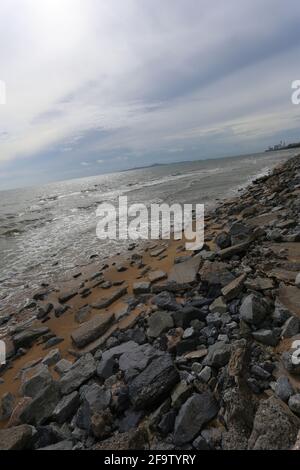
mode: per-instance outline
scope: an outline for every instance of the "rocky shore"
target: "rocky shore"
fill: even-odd
[[[71,273],[69,282],[62,286],[42,285],[20,312],[0,317],[1,337],[6,343],[8,362],[0,370],[0,449],[95,450],[149,449],[153,450],[286,449],[300,448],[300,366],[297,362],[296,340],[300,340],[300,155],[275,168],[271,174],[258,179],[238,196],[221,204],[206,217],[205,247],[199,252],[186,252],[182,241],[161,241],[144,246],[130,245],[126,259],[113,258],[100,263],[95,255],[93,266],[84,271]]]

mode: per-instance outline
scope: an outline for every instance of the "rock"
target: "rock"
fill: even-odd
[[[231,243],[231,239],[230,235],[226,232],[220,232],[215,239],[215,243],[220,249],[224,249],[230,247]]]
[[[193,394],[185,403],[181,408],[175,421],[174,438],[174,443],[177,445],[183,445],[192,441],[201,430],[204,425],[210,421],[217,415],[219,408],[215,399],[210,392],[205,392],[202,394]]]
[[[55,336],[55,337],[50,338],[45,344],[43,348],[45,350],[49,349],[63,342],[64,340],[64,338],[63,337],[59,337]]]
[[[0,429],[0,451],[7,450],[25,450],[29,448],[35,431],[35,429],[31,426],[25,424],[16,427],[12,427],[8,429]]]
[[[161,255],[166,251],[166,247],[160,247],[158,248],[157,248],[151,251],[150,254],[151,257],[157,257]]]
[[[52,414],[60,399],[59,385],[55,382],[53,382],[42,390],[34,397],[32,401],[25,406],[20,415],[20,422],[25,423],[31,424],[37,426],[42,424],[49,419],[52,415]]]
[[[75,391],[70,394],[63,397],[57,405],[54,410],[52,416],[53,420],[60,424],[62,424],[71,418],[75,413],[80,404],[79,392]]]
[[[172,392],[171,399],[171,403],[173,408],[179,409],[182,405],[189,397],[192,393],[192,388],[186,381],[182,380],[176,386]]]
[[[223,314],[221,313],[226,313],[227,309],[227,306],[223,298],[222,297],[218,297],[210,306],[209,308],[212,313],[218,313]]]
[[[240,313],[241,319],[247,323],[257,325],[263,321],[269,312],[269,307],[266,301],[262,298],[254,294],[251,294],[245,297],[240,308]]]
[[[40,451],[69,451],[73,449],[73,442],[69,440],[64,440],[57,443],[41,448],[37,449]]]
[[[234,280],[234,277],[229,270],[229,265],[225,263],[221,262],[215,262],[205,261],[205,262],[199,273],[202,281],[206,282],[213,285],[220,285],[223,287],[227,285]]]
[[[61,357],[59,349],[54,349],[48,353],[42,361],[43,364],[49,366],[51,366],[55,364],[59,361],[60,361]]]
[[[298,274],[297,275],[295,281],[295,286],[299,288],[300,288],[300,273]]]
[[[180,309],[180,307],[176,302],[174,295],[169,292],[165,291],[162,292],[158,294],[153,297],[152,296],[151,302],[156,305],[159,309],[173,311]]]
[[[231,347],[230,345],[223,342],[218,342],[209,347],[207,356],[206,357],[204,361],[205,365],[207,365],[215,368],[219,368],[224,366],[229,362],[231,351]]]
[[[242,274],[242,275],[235,279],[229,284],[222,289],[222,294],[226,302],[227,302],[235,298],[239,295],[243,288],[244,283],[247,276],[246,274]]]
[[[106,308],[113,304],[115,301],[119,299],[127,293],[127,287],[123,287],[123,288],[118,289],[109,296],[110,297],[105,298],[98,303],[97,304],[93,304],[92,307],[96,309],[101,309]]]
[[[169,433],[173,430],[175,422],[176,416],[176,412],[175,410],[171,410],[162,416],[162,417],[158,425],[158,428],[160,432],[164,435],[170,434]]]
[[[126,353],[131,353],[140,347],[136,342],[132,341],[128,341],[112,348],[104,352],[100,361],[97,368],[97,375],[102,379],[106,379],[113,375],[113,372],[115,364],[115,360],[121,356]]]
[[[73,290],[73,291],[62,293],[59,295],[58,299],[61,304],[63,304],[67,302],[77,295],[78,294],[77,290]]]
[[[145,343],[147,344],[139,345],[135,346],[132,350],[124,352],[119,359],[119,369],[125,372],[131,370],[141,371],[147,366],[150,361],[157,357],[163,355],[162,351],[160,351],[154,348],[149,344]]]
[[[208,383],[212,375],[212,371],[210,367],[209,366],[205,366],[198,375],[198,379],[203,382],[206,383]]]
[[[169,282],[174,282],[178,284],[193,284],[197,279],[197,275],[201,262],[201,256],[197,255],[184,262],[180,263],[174,265],[168,277]]]
[[[133,285],[133,291],[134,295],[148,294],[151,290],[151,283],[149,282],[143,281],[145,282],[135,282]]]
[[[229,231],[229,235],[231,239],[231,245],[235,245],[239,244],[243,242],[248,242],[251,240],[252,230],[251,228],[239,222],[235,222],[231,227]]]
[[[293,315],[285,322],[285,323],[282,328],[281,334],[282,338],[290,338],[298,334],[300,330],[300,322],[299,318]]]
[[[11,415],[12,414],[15,402],[15,397],[10,392],[6,392],[2,397],[0,401],[0,422],[2,421],[6,421]]]
[[[288,405],[291,410],[298,416],[300,416],[300,394],[296,394],[292,396],[291,396],[288,401]]]
[[[112,324],[114,320],[114,313],[107,312],[107,313],[97,315],[89,321],[83,324],[76,330],[71,334],[72,339],[74,343],[78,348],[82,348],[93,341],[94,341],[104,334]]]
[[[96,383],[92,383],[91,385],[87,385],[82,388],[81,393],[82,398],[83,402],[77,414],[77,424],[80,428],[84,429],[89,432],[94,428],[94,432],[96,432],[100,437],[100,426],[101,422],[100,417],[105,410],[107,410],[111,400],[111,393],[109,389],[100,386]]]
[[[249,449],[258,450],[287,450],[291,448],[295,442],[300,425],[300,421],[289,409],[287,405],[280,400],[273,396],[266,400],[261,400],[255,416],[253,428],[248,445]]]
[[[300,375],[300,367],[299,350],[300,349],[296,350],[287,351],[283,353],[281,357],[283,365],[290,374],[295,375]]]
[[[31,346],[35,340],[36,340],[49,332],[49,328],[45,327],[40,327],[42,328],[38,328],[28,329],[17,334],[13,336],[13,342],[16,349],[23,348],[27,348]]]
[[[92,310],[90,306],[89,305],[85,305],[85,306],[79,309],[75,314],[75,321],[80,324],[81,324],[87,321],[88,320]]]
[[[91,354],[86,354],[76,361],[72,366],[61,378],[59,382],[62,394],[65,395],[69,394],[80,387],[83,383],[90,379],[96,372],[96,364],[94,359]]]
[[[275,394],[283,401],[287,403],[289,399],[294,393],[293,387],[291,385],[289,380],[286,376],[282,376],[277,379],[275,386]]]
[[[129,385],[129,393],[130,399],[136,409],[148,408],[158,403],[159,401],[164,399],[169,392],[179,380],[179,376],[177,371],[169,354],[166,353],[159,357],[152,360],[148,366],[137,376],[132,381]]]
[[[272,346],[276,346],[279,342],[279,336],[274,330],[262,329],[252,333],[253,338],[257,341],[265,345]]]
[[[188,305],[186,305],[186,306],[172,313],[172,314],[176,327],[184,328],[184,329],[188,328],[193,320],[198,320],[202,321],[206,319],[207,313],[207,312],[201,310],[201,309]]]
[[[233,256],[242,254],[246,252],[249,246],[249,242],[243,242],[238,244],[237,244],[228,248],[221,250],[218,252],[218,256],[223,260],[232,258]]]
[[[54,369],[60,376],[62,375],[71,368],[73,364],[69,361],[65,359],[61,359],[55,366]]]
[[[52,383],[53,379],[51,374],[47,366],[41,364],[36,367],[31,369],[26,370],[22,375],[21,386],[21,395],[29,397],[34,397],[43,389]]]
[[[151,284],[153,283],[164,279],[167,278],[167,274],[163,271],[157,270],[159,271],[154,271],[149,273],[148,276],[148,278]]]
[[[257,277],[254,279],[249,279],[245,281],[245,287],[250,290],[258,291],[262,291],[272,289],[274,288],[274,284],[273,280],[268,278]]]
[[[262,380],[269,380],[271,376],[271,375],[269,372],[258,365],[257,366],[256,364],[251,367],[251,374],[253,374],[257,379]]]
[[[161,336],[163,332],[167,331],[173,327],[174,325],[173,317],[172,316],[169,312],[165,311],[157,311],[151,315],[148,321],[148,326],[147,335],[152,338],[157,338]]]
[[[111,432],[111,427],[113,423],[113,418],[111,413],[110,410],[105,410],[102,412],[93,414],[91,418],[91,429],[93,434],[97,439],[101,440],[108,436]]]

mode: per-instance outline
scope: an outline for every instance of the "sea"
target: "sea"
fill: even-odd
[[[97,208],[103,201],[117,205],[119,196],[128,196],[128,204],[143,203],[148,207],[153,203],[174,203],[205,204],[205,210],[212,209],[217,202],[232,197],[258,177],[268,173],[272,168],[295,154],[294,150],[270,152],[249,155],[167,164],[109,174],[105,174],[19,189],[0,191],[0,315],[12,310],[19,310],[30,297],[31,293],[43,283],[56,284],[68,278],[74,270],[89,264],[96,254],[100,261],[107,257],[127,250],[129,241],[109,240],[99,240],[96,235],[97,218],[96,213]]]

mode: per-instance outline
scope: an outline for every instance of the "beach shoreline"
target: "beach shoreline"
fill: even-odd
[[[300,316],[300,290],[296,285],[296,277],[300,270],[299,204],[300,196],[300,157],[296,156],[249,184],[233,198],[217,204],[205,217],[205,247],[198,253],[186,252],[183,240],[153,241],[130,247],[126,255],[98,260],[80,269],[71,279],[58,286],[43,286],[33,296],[31,307],[8,319],[0,326],[7,329],[5,340],[9,359],[8,366],[1,371],[0,396],[11,395],[10,414],[0,422],[3,433],[23,424],[45,426],[58,420],[53,418],[54,408],[45,416],[36,416],[32,410],[35,395],[43,383],[48,387],[65,382],[62,375],[55,370],[58,362],[64,359],[76,365],[83,357],[95,362],[98,369],[75,386],[67,387],[68,394],[60,391],[64,397],[77,391],[86,383],[94,383],[103,390],[109,390],[111,395],[108,405],[110,416],[103,416],[103,409],[91,414],[89,427],[80,433],[74,415],[85,403],[82,396],[68,417],[69,437],[60,440],[67,445],[98,448],[113,445],[113,438],[120,442],[120,420],[126,421],[124,434],[130,434],[124,446],[128,449],[132,445],[155,449],[162,445],[180,449],[183,445],[205,446],[201,433],[209,422],[215,448],[263,448],[273,444],[280,448],[289,448],[295,444],[299,426],[297,414],[288,409],[288,420],[291,431],[286,440],[271,436],[268,442],[260,444],[254,419],[260,411],[260,403],[274,398],[273,384],[278,379],[281,362],[280,355],[290,350],[291,339],[299,338],[300,328],[294,328],[292,336],[281,336],[288,319]],[[121,355],[112,356],[116,371],[107,377],[98,371],[105,352],[130,341],[136,344],[136,354],[144,360],[145,352],[138,349],[146,345],[161,352],[161,360],[172,361],[162,373],[166,375],[166,384],[159,387],[164,391],[145,398],[143,384],[138,387],[135,383],[157,358],[151,348],[148,364],[135,375],[130,369],[119,369],[118,360]],[[241,400],[253,401],[253,412],[250,430],[246,419],[239,424],[245,434],[239,443],[236,435],[237,425],[232,417],[227,421],[223,411],[230,408],[223,395],[228,390],[239,393]],[[190,400],[201,400],[208,400],[207,406],[213,410],[190,437],[181,420]],[[241,319],[243,302],[251,295],[263,300],[261,305],[255,307],[262,317],[259,321]],[[151,414],[165,403],[165,398],[177,388],[181,389],[177,401],[165,405],[170,422],[161,424],[164,411],[159,412],[160,423],[151,423]],[[129,394],[128,408],[118,409],[115,389],[134,384],[138,402]],[[291,314],[284,320],[273,318],[277,301]],[[291,367],[281,375],[288,378],[296,391],[300,384]],[[136,410],[143,410],[130,427],[125,413],[136,414]],[[243,357],[250,349],[251,365],[243,366]],[[262,350],[255,360],[252,344],[258,344]],[[24,398],[24,390],[35,389],[34,396]],[[251,370],[255,365],[263,370],[260,377]],[[214,345],[221,343],[219,354],[211,352]],[[239,367],[247,369],[247,381],[242,376]],[[44,359],[54,349],[57,358]],[[150,386],[154,389],[161,379],[159,375]],[[25,447],[37,446],[29,437]],[[281,403],[272,404],[282,415]],[[240,357],[240,362],[234,366],[234,354]],[[204,370],[211,375],[206,382],[203,378]],[[224,383],[220,378],[221,372],[228,375]],[[144,437],[131,437],[132,433],[142,433]],[[184,322],[177,311],[188,317]],[[100,317],[105,317],[105,324],[99,324]],[[163,319],[157,314],[161,311],[166,312]],[[270,362],[268,370],[260,365]],[[39,370],[42,364],[48,372]],[[146,405],[147,399],[151,405],[149,411]],[[233,226],[238,227],[236,232],[231,232]],[[153,314],[158,319],[151,321]]]

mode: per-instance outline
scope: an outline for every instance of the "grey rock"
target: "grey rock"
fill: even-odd
[[[64,440],[46,447],[38,449],[41,451],[69,451],[73,449],[73,442],[69,440]]]
[[[69,361],[65,359],[62,359],[58,362],[57,362],[54,368],[54,369],[60,376],[64,374],[66,372],[71,368],[73,364]]]
[[[231,239],[230,235],[226,232],[220,232],[215,239],[215,242],[217,246],[221,249],[223,249],[228,248],[231,244]]]
[[[289,407],[292,411],[294,413],[298,416],[300,416],[300,394],[296,394],[292,396],[291,396],[288,401],[288,405]]]
[[[282,401],[287,402],[288,402],[289,398],[294,394],[294,390],[290,383],[289,379],[285,376],[280,376],[277,380],[275,384],[275,393]]]
[[[137,376],[132,381],[129,385],[129,393],[130,399],[136,409],[148,408],[164,399],[169,392],[179,380],[179,376],[177,371],[169,354],[164,354],[157,358],[153,359],[149,365]]]
[[[212,375],[212,371],[210,367],[209,366],[205,366],[202,370],[198,375],[199,380],[200,380],[205,383],[208,383]]]
[[[173,327],[174,325],[173,317],[172,316],[169,312],[165,311],[157,311],[151,315],[148,321],[148,323],[149,327],[147,331],[147,335],[152,338],[156,338],[160,336],[166,331],[167,331]]]
[[[252,233],[252,229],[245,225],[239,222],[235,222],[231,227],[229,231],[229,237],[230,235],[232,245],[235,245],[244,242],[249,242],[251,238]]]
[[[116,300],[118,300],[127,293],[127,287],[123,287],[119,289],[118,289],[112,293],[109,297],[105,298],[98,303],[92,305],[93,308],[100,309],[106,308],[113,304]]]
[[[300,425],[300,421],[289,409],[287,405],[274,396],[266,400],[261,400],[255,416],[252,433],[249,439],[248,448],[255,450],[287,450],[292,447],[296,440]]]
[[[25,450],[31,447],[31,443],[35,432],[35,429],[31,426],[25,424],[16,427],[12,427],[7,429],[0,429],[0,451],[7,450]]]
[[[133,291],[134,295],[138,295],[145,294],[149,293],[151,290],[151,282],[143,281],[145,282],[135,282],[133,285]]]
[[[28,329],[17,334],[13,336],[13,342],[16,349],[23,348],[27,348],[31,346],[35,340],[36,340],[42,336],[49,332],[49,328],[45,327],[40,327],[42,328],[38,328]]]
[[[40,392],[31,402],[29,402],[21,412],[20,417],[20,422],[31,424],[37,426],[42,424],[49,419],[52,415],[54,410],[58,403],[60,399],[60,393],[58,384],[56,382],[52,382],[52,383],[42,390]]]
[[[143,344],[145,345],[136,346],[129,351],[127,351],[120,356],[119,361],[119,369],[125,372],[129,370],[133,369],[137,371],[141,371],[146,368],[149,362],[155,358],[162,355],[162,352],[154,348],[149,344]]]
[[[22,375],[21,384],[21,395],[29,397],[34,397],[44,388],[53,382],[52,376],[47,366],[40,364],[34,368],[25,370]]]
[[[101,361],[98,365],[97,370],[97,375],[102,379],[106,379],[113,375],[113,372],[115,364],[115,359],[119,358],[122,354],[126,353],[130,353],[135,350],[139,348],[139,346],[136,342],[132,341],[127,342],[122,344],[105,351],[102,355]]]
[[[0,421],[4,421],[8,419],[11,415],[14,408],[15,401],[15,397],[10,392],[6,392],[2,397],[0,401]]]
[[[79,388],[82,384],[88,380],[95,374],[96,370],[96,364],[94,359],[91,354],[86,354],[76,361],[72,366],[61,378],[59,382],[62,394],[66,395],[70,393]]]
[[[296,287],[300,288],[300,273],[298,273],[296,277],[295,282]]]
[[[194,283],[197,279],[197,275],[201,262],[201,256],[197,255],[192,257],[186,261],[181,263],[175,264],[172,269],[169,275],[168,279],[170,282],[174,282],[178,284],[190,284]]]
[[[253,338],[257,341],[265,345],[272,346],[276,346],[279,342],[279,336],[274,330],[262,329],[252,333]]]
[[[254,294],[250,294],[244,299],[240,308],[240,313],[241,319],[250,324],[258,325],[260,323],[264,320],[266,316],[269,312],[269,307],[266,301],[262,298]]]
[[[51,366],[55,364],[61,359],[61,355],[59,349],[54,349],[48,353],[42,361],[43,364],[49,366]]]
[[[183,445],[192,441],[201,430],[204,425],[210,421],[217,415],[219,408],[215,399],[210,392],[205,392],[202,394],[193,394],[185,403],[181,408],[175,421],[174,438],[174,443],[177,445]]]
[[[75,413],[80,403],[80,399],[79,394],[76,390],[70,394],[63,397],[57,405],[53,412],[52,416],[53,420],[60,424],[62,424],[72,417]]]
[[[150,300],[153,304],[157,305],[157,307],[163,310],[175,311],[181,308],[176,302],[175,296],[169,292],[168,291],[164,291],[155,296]]]
[[[74,343],[78,348],[82,348],[93,341],[94,341],[104,334],[112,324],[114,320],[114,313],[107,312],[103,314],[99,314],[87,322],[82,324],[78,329],[72,332],[71,336]]]
[[[287,351],[283,353],[281,357],[283,365],[290,374],[295,375],[300,375],[300,365],[299,350],[290,350],[292,351]]]
[[[230,358],[231,351],[231,347],[230,345],[223,342],[218,342],[209,347],[207,356],[204,360],[204,364],[215,368],[219,368],[225,366],[228,362]]]
[[[285,323],[282,328],[281,336],[284,338],[290,338],[298,334],[300,329],[300,323],[299,318],[293,315],[285,322]]]

